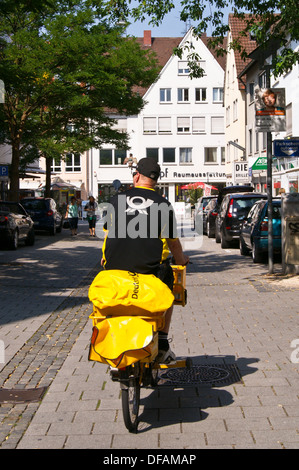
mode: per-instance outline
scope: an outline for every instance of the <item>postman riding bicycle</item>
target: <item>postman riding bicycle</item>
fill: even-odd
[[[140,274],[119,270],[101,271],[94,280],[89,289],[89,298],[93,304],[93,311],[90,316],[93,324],[93,331],[89,353],[89,360],[96,361],[110,366],[110,373],[112,380],[120,382],[123,416],[125,425],[130,432],[137,432],[140,397],[140,387],[155,387],[158,382],[158,370],[170,367],[187,367],[191,365],[188,359],[177,360],[169,364],[162,364],[157,361],[158,349],[158,331],[164,328],[165,318],[165,312],[173,303],[185,306],[187,293],[185,288],[186,276],[186,266],[173,266],[174,280],[173,292],[159,279],[155,276],[150,274]]]

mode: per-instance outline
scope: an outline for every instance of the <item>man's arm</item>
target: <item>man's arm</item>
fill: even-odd
[[[174,258],[177,265],[184,265],[188,264],[189,260],[189,257],[183,253],[183,252],[180,240],[178,238],[176,239],[167,239],[167,243],[170,250]]]

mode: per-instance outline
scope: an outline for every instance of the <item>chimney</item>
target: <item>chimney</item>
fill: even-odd
[[[148,46],[150,47],[152,42],[151,39],[151,30],[145,30],[144,33],[143,44],[144,46]]]

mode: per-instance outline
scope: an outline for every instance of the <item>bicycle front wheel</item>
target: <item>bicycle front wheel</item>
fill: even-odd
[[[136,433],[138,425],[138,416],[140,401],[140,385],[139,376],[136,372],[135,367],[131,372],[128,367],[121,378],[121,393],[122,405],[123,417],[125,425],[129,432]]]

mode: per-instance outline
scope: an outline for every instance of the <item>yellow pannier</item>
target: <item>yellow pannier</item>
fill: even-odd
[[[164,311],[172,306],[174,299],[173,293],[162,281],[152,274],[142,274],[130,272],[122,270],[104,270],[99,273],[93,281],[89,289],[89,300],[93,303],[95,311],[101,316],[119,316],[123,315],[128,316],[151,316],[162,315]]]

